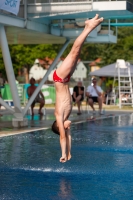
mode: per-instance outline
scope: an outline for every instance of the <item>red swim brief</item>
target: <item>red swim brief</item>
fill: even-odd
[[[54,82],[66,83],[69,82],[70,78],[70,74],[64,79],[60,78],[56,73],[56,69],[53,74],[53,78]]]

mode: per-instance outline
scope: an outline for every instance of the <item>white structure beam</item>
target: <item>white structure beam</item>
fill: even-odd
[[[91,4],[90,6],[88,2],[67,2],[53,3],[47,4],[49,3],[43,4],[43,3],[39,5],[39,4],[28,5],[28,17],[37,21],[39,21],[43,23],[43,20],[64,19],[69,19],[88,18],[92,18],[97,13],[101,16],[105,18],[115,18],[119,17],[124,18],[124,16],[133,16],[133,4],[129,2],[125,1],[96,1]]]
[[[74,12],[83,11],[87,10],[85,11],[91,11],[92,9],[92,2],[91,0],[89,1],[72,2],[58,2],[48,3],[44,3],[38,4],[40,3],[32,4],[28,4],[28,14],[32,14],[32,13],[40,15],[45,13],[45,14],[49,15],[47,14],[53,14],[57,13],[55,14],[70,12],[68,13]],[[21,7],[20,8],[21,10]]]
[[[95,1],[97,2],[93,2],[93,11],[120,11],[118,12],[125,10],[129,10],[129,8],[127,8],[127,1]]]
[[[13,17],[9,15],[6,15],[0,14],[0,24],[3,24],[5,26],[9,26],[21,28],[25,28],[31,30],[33,30],[39,32],[45,33],[49,33],[49,29],[48,25],[47,25],[37,22],[29,20],[27,20],[26,27],[25,26],[25,20],[23,19]]]
[[[8,45],[6,36],[4,26],[2,25],[0,25],[0,41],[2,52],[3,57],[5,66],[6,72],[8,79],[9,84],[10,86],[13,99],[14,105],[15,109],[14,107],[16,113],[21,113],[21,109],[20,100],[18,94],[17,86],[16,85],[14,72],[11,59]]]
[[[107,35],[97,34],[99,35],[95,38],[91,38],[87,37],[86,42],[93,43],[117,43],[117,36],[109,34]]]
[[[3,15],[5,14],[0,13],[0,24],[2,24],[6,26],[9,26],[7,25],[12,26],[23,28],[24,26],[24,19],[16,18],[13,16],[7,15]]]
[[[53,35],[65,37],[70,38],[75,38],[79,36],[83,30],[83,28],[68,29],[62,29],[62,30],[58,28],[52,27],[51,28],[51,34]],[[93,30],[89,35],[89,37],[93,37],[93,38],[97,37],[97,28]]]

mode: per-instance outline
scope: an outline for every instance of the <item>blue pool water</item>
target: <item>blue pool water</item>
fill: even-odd
[[[59,162],[60,154],[59,138],[49,130],[33,132],[30,133],[0,138],[0,200],[132,200],[133,198],[133,115],[123,115],[125,116],[120,116],[103,119],[95,121],[90,121],[72,126],[72,160],[63,164]]]

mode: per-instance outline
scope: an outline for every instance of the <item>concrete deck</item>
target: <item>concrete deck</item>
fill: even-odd
[[[2,137],[17,134],[25,133],[34,131],[47,129],[51,128],[51,125],[55,119],[54,112],[54,108],[46,108],[46,115],[40,117],[40,115],[38,115],[38,110],[36,107],[34,117],[32,118],[33,117],[29,114],[26,115],[26,118],[28,118],[28,127],[18,128],[14,128],[12,125],[12,120],[13,116],[5,111],[6,110],[1,110],[1,112],[0,113],[4,115],[1,117],[0,118],[0,137]],[[77,115],[77,108],[78,107],[74,106],[72,112],[70,116],[70,120],[72,121],[72,124],[74,124],[92,120],[96,120],[104,118],[111,117],[118,115],[129,114],[133,113],[133,108],[127,109],[120,109],[117,107],[105,106],[102,108],[106,110],[105,111],[104,115],[100,115],[98,111],[98,108],[96,108],[96,114],[93,114],[91,110],[88,112],[85,105],[82,108],[82,113],[81,115]]]

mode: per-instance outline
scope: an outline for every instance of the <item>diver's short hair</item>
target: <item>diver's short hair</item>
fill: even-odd
[[[56,134],[60,135],[59,128],[57,126],[57,122],[55,120],[52,125],[52,131]]]

